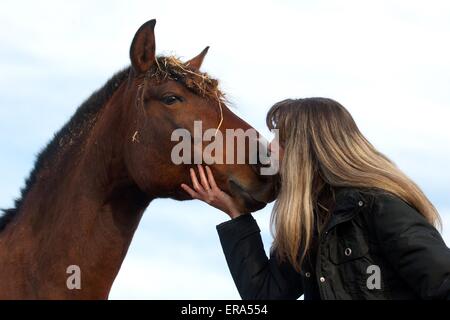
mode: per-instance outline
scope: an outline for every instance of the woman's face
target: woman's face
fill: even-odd
[[[278,161],[281,163],[283,159],[284,155],[284,150],[279,143],[278,139],[276,139],[274,138],[270,143],[268,147],[273,157],[278,158]]]

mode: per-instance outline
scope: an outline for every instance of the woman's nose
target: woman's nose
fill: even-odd
[[[273,152],[273,142],[274,144],[273,140],[269,143],[268,148],[270,152]]]
[[[278,151],[277,150],[277,142],[273,140],[269,143],[268,148],[271,153]]]

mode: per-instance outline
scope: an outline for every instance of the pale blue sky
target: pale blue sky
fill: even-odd
[[[2,0],[0,14],[0,170],[0,207],[10,207],[32,166],[36,154],[75,111],[76,107],[114,73],[129,64],[128,55],[129,46],[136,29],[145,21],[156,17],[157,53],[173,53],[186,58],[194,56],[207,45],[212,46],[202,68],[221,80],[222,86],[240,115],[262,132],[268,133],[264,123],[265,113],[274,102],[289,97],[326,96],[341,102],[354,116],[362,131],[375,146],[390,157],[421,186],[440,211],[444,221],[444,238],[450,242],[450,196],[449,192],[450,134],[448,123],[450,116],[450,3],[445,1],[224,1],[220,3],[209,1],[81,1],[75,2]],[[224,214],[198,202],[177,202],[170,200],[157,200],[151,204],[145,214],[111,293],[111,298],[206,298],[239,298],[226,265],[214,226],[228,219]],[[261,228],[266,248],[270,246],[271,239],[268,229],[271,206],[255,214]]]

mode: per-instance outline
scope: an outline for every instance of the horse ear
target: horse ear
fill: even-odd
[[[130,57],[133,68],[139,73],[143,73],[147,72],[155,61],[155,43],[154,28],[156,23],[156,19],[152,19],[143,24],[138,30],[135,35],[131,45],[130,52]]]
[[[186,65],[198,71],[200,68],[207,53],[209,49],[209,46],[207,46],[201,53],[187,62],[186,61]]]

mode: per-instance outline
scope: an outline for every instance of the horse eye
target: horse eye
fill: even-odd
[[[163,97],[161,100],[161,102],[167,105],[171,105],[177,102],[181,102],[183,100],[179,97],[174,95],[170,95]]]

